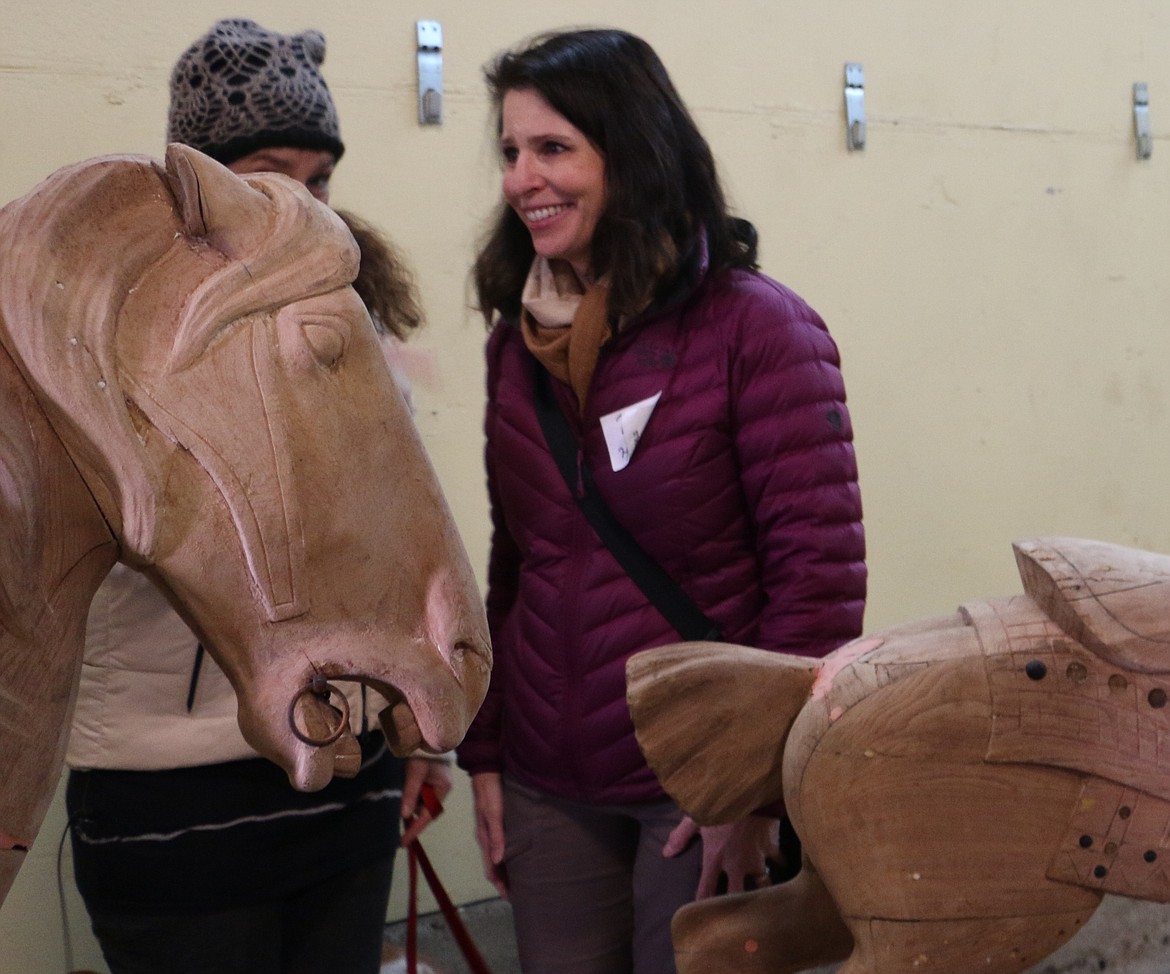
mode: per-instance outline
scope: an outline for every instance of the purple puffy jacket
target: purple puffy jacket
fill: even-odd
[[[866,589],[863,527],[851,428],[836,348],[820,317],[793,292],[762,275],[743,270],[709,275],[685,300],[635,321],[602,349],[582,416],[570,388],[554,379],[552,385],[582,445],[581,457],[615,516],[718,625],[726,641],[818,657],[860,634]],[[533,403],[533,360],[516,326],[498,323],[487,343],[486,465],[493,522],[487,610],[496,661],[487,698],[457,755],[468,772],[502,771],[531,786],[571,800],[624,804],[660,798],[663,793],[635,741],[625,695],[624,662],[638,650],[679,640],[679,636],[629,579],[580,513],[544,441]],[[627,467],[614,473],[599,418],[662,392]]]

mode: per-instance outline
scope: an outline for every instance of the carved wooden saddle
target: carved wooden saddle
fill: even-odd
[[[1119,894],[1163,901],[1170,899],[1170,856],[1161,854],[1170,825],[1170,557],[1081,539],[1045,539],[1016,543],[1015,551],[1026,593],[1051,620],[1045,636],[1006,602],[979,603],[960,610],[985,644],[993,710],[987,761],[1036,764],[1063,768],[1087,775],[1048,872],[1049,878]],[[1006,637],[995,652],[991,633],[1032,625],[1030,638]]]

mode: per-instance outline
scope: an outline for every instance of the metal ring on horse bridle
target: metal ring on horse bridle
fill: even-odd
[[[289,724],[293,734],[303,743],[316,747],[324,747],[336,742],[349,727],[350,712],[349,703],[344,693],[329,684],[323,676],[317,675],[312,678],[308,684],[295,694],[289,706],[288,714]],[[323,738],[312,738],[299,729],[295,717],[295,708],[300,699],[310,693],[327,703],[331,694],[335,694],[339,699],[340,719],[337,727]]]

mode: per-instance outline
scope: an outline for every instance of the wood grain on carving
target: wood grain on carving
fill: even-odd
[[[846,951],[840,925],[846,924],[853,944],[841,974],[898,974],[910,970],[1005,974],[1030,968],[1076,932],[1107,892],[1156,900],[1170,900],[1170,627],[1170,557],[1079,539],[1047,538],[1015,545],[1025,594],[966,604],[954,613],[890,628],[853,642],[818,662],[717,644],[682,644],[638,654],[628,668],[630,709],[649,762],[684,809],[731,816],[774,792],[778,773],[788,812],[805,847],[807,873],[786,886],[685,908],[675,920],[679,974],[793,971],[830,962]],[[739,753],[731,743],[742,736],[750,745]]]

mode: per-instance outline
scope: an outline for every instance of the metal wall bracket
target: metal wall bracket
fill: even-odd
[[[866,128],[864,94],[864,73],[862,64],[850,62],[845,64],[845,86],[844,90],[847,128],[847,146],[850,151],[864,150],[866,141]]]
[[[421,20],[416,22],[417,34],[418,100],[418,118],[420,124],[441,124],[443,119],[443,84],[442,33],[440,22]]]
[[[1139,160],[1151,158],[1153,145],[1150,127],[1148,89],[1146,83],[1134,83],[1133,90],[1134,127],[1136,142],[1136,155]]]

